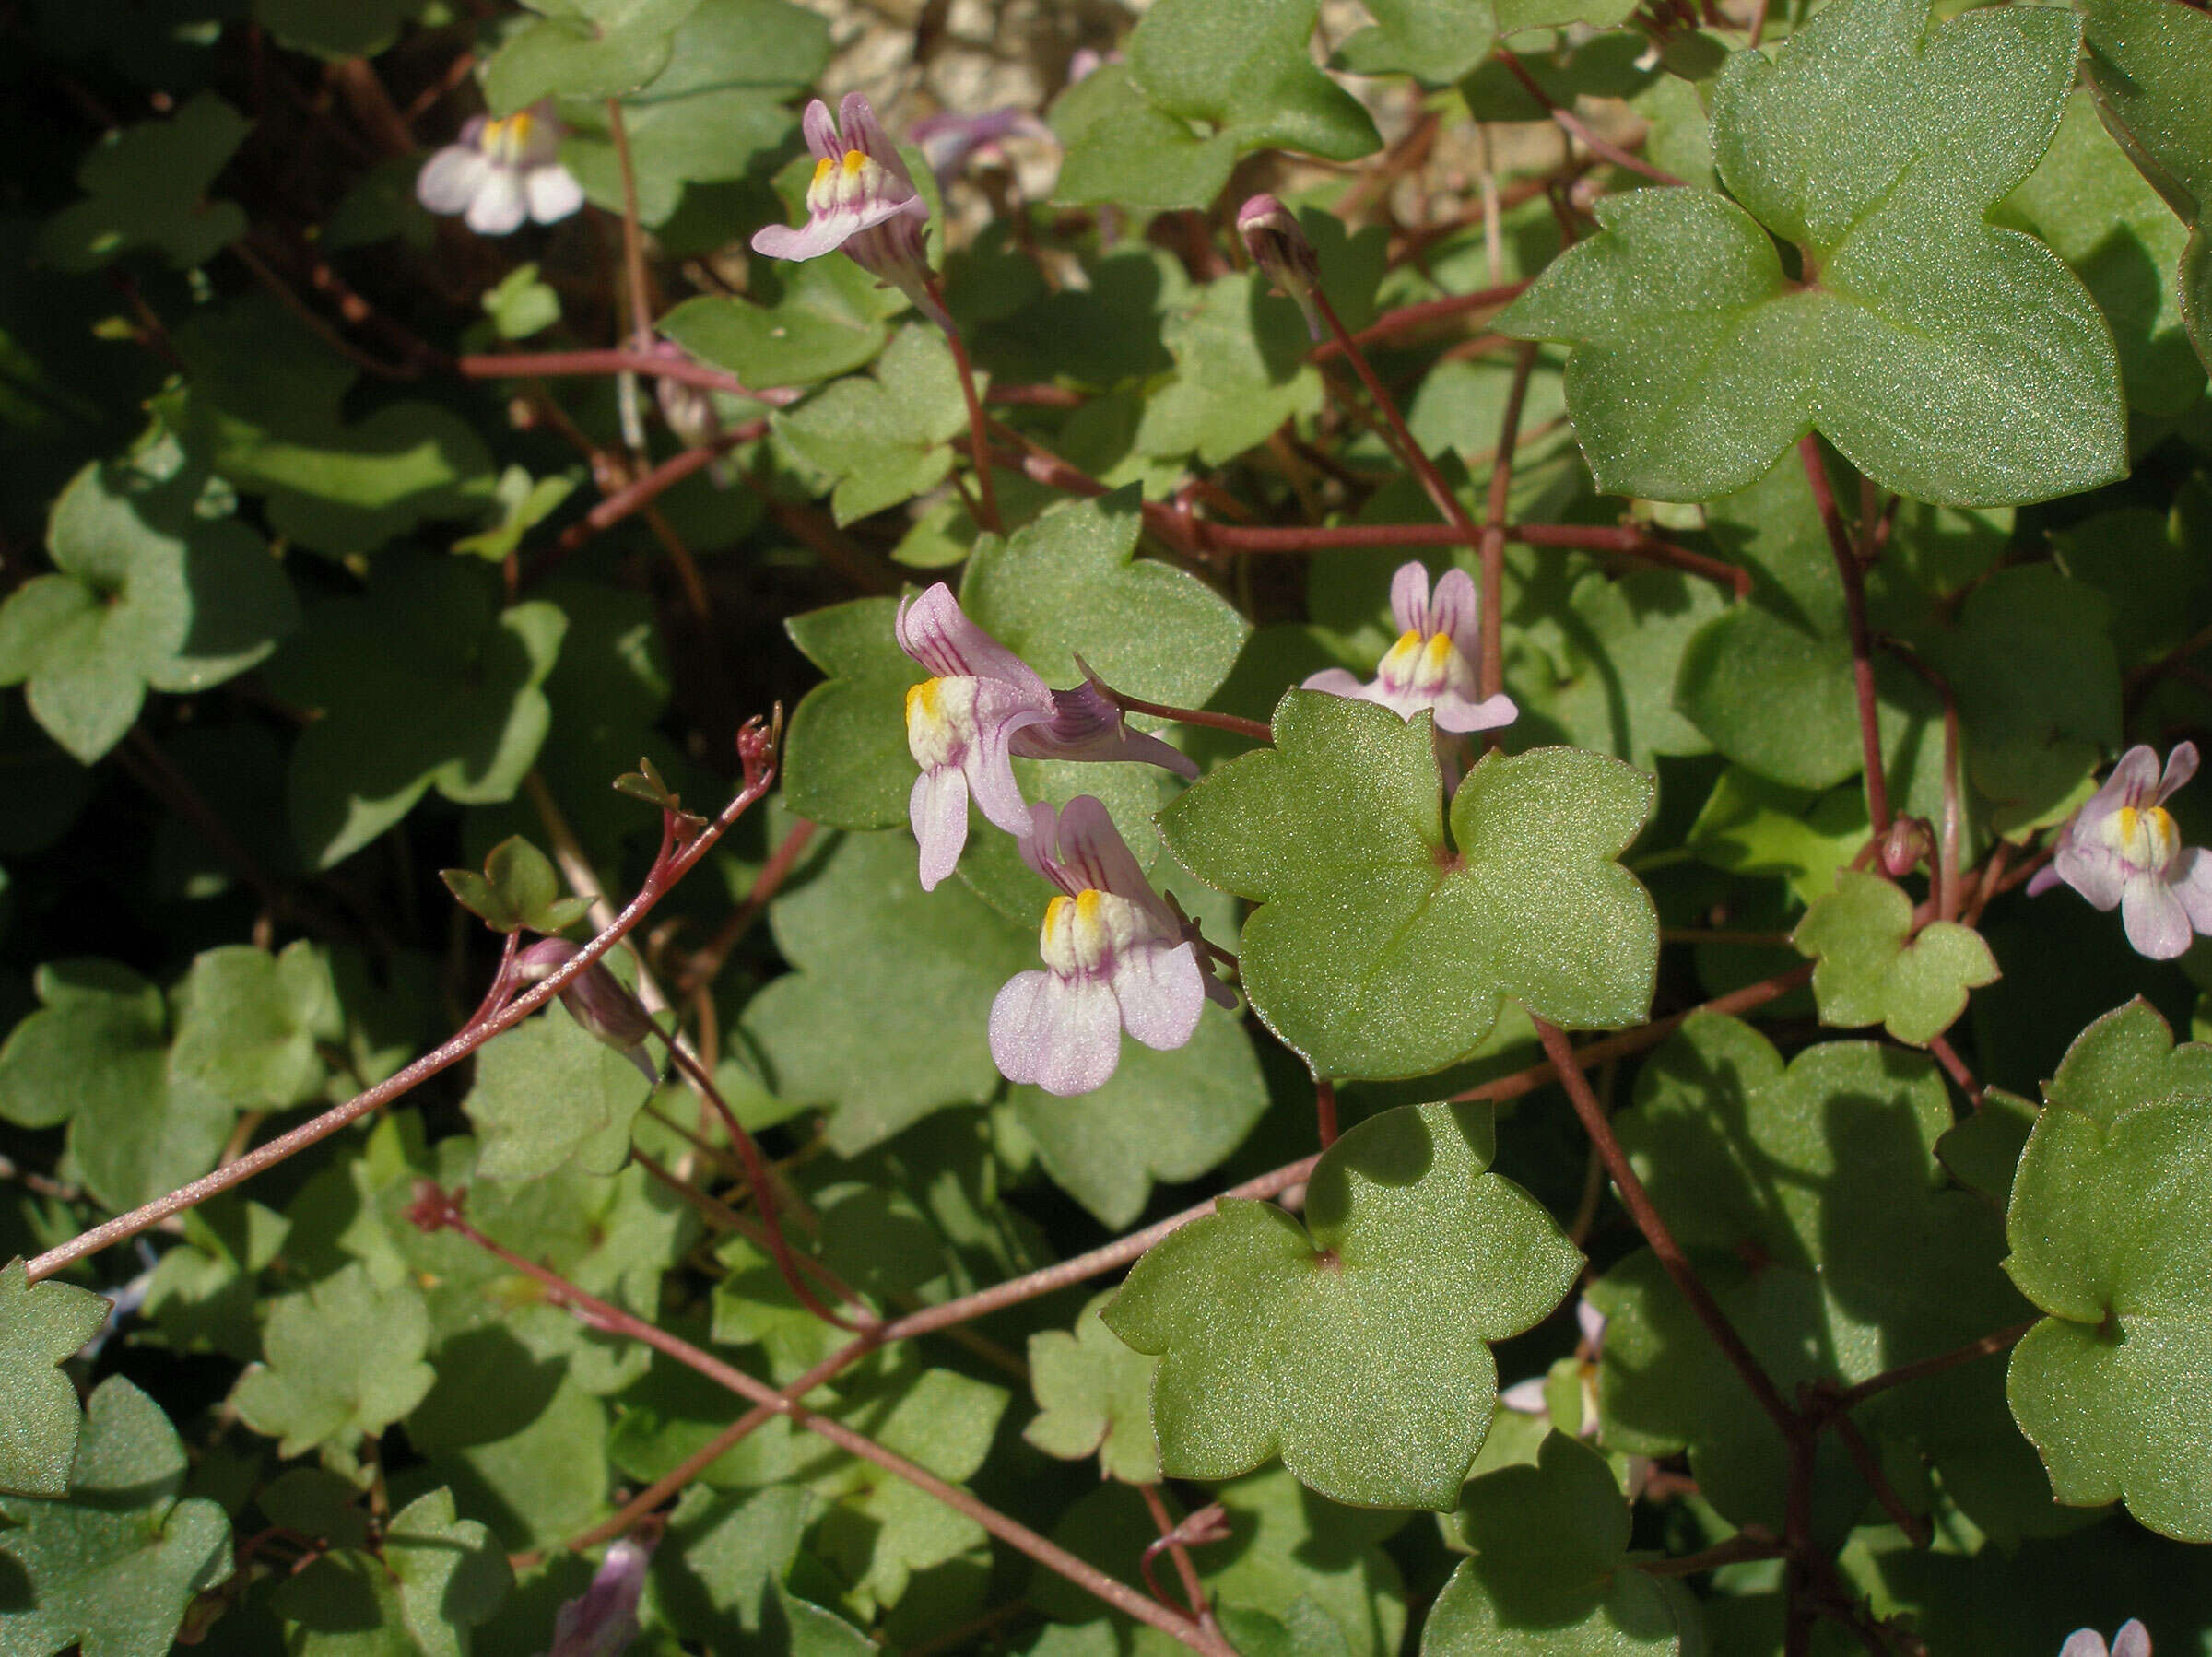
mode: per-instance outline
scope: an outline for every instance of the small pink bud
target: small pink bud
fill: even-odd
[[[1238,215],[1238,229],[1254,263],[1282,293],[1298,303],[1307,321],[1311,336],[1318,341],[1324,332],[1316,298],[1319,272],[1315,251],[1293,215],[1273,194],[1264,194],[1248,198]]]
[[[601,962],[594,962],[561,989],[560,1000],[577,1024],[594,1037],[629,1057],[650,1080],[658,1081],[658,1073],[644,1048],[654,1029],[651,1016]],[[519,951],[515,958],[515,973],[525,984],[544,981],[580,952],[580,946],[560,938],[545,938]]]
[[[1925,818],[1900,817],[1893,820],[1883,837],[1878,854],[1881,866],[1892,878],[1900,877],[1935,855],[1936,839],[1932,827]]]

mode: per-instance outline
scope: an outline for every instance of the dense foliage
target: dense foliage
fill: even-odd
[[[177,1642],[316,1657],[737,1652],[1470,1654],[2212,1651],[2212,811],[2191,781],[2212,716],[2212,15],[2184,1],[1370,0],[1357,28],[1313,0],[1172,0],[1065,25],[1040,51],[1048,108],[873,108],[822,12],[758,0],[38,0],[7,7],[0,318],[0,1657],[155,1657]]]

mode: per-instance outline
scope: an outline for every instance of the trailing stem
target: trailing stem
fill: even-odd
[[[1877,838],[1886,833],[1892,820],[1878,725],[1878,704],[1871,654],[1872,646],[1866,614],[1863,565],[1841,518],[1817,436],[1809,432],[1799,442],[1799,452],[1815,503],[1830,544],[1842,585],[1862,741],[1865,785],[1872,830]]]
[[[1480,617],[1482,658],[1479,667],[1479,694],[1486,699],[1503,691],[1502,617],[1503,606],[1503,550],[1506,540],[1505,525],[1514,459],[1525,398],[1536,354],[1535,344],[1523,344],[1517,353],[1490,473],[1480,550]]]

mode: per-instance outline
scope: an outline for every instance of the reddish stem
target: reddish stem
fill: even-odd
[[[555,997],[635,927],[724,834],[772,784],[776,772],[775,733],[757,719],[741,734],[739,746],[747,774],[744,788],[718,817],[698,830],[679,851],[675,845],[674,820],[665,814],[662,850],[636,895],[606,928],[552,973],[489,1017],[469,1024],[444,1043],[381,1083],[205,1176],[90,1229],[37,1256],[27,1268],[29,1281],[36,1282],[239,1184],[396,1099],[462,1059]]]
[[[959,1487],[842,1424],[788,1398],[772,1386],[613,1304],[591,1295],[547,1268],[503,1247],[471,1226],[463,1215],[459,1199],[423,1181],[408,1216],[428,1230],[450,1228],[540,1285],[593,1327],[638,1340],[756,1404],[781,1415],[856,1457],[892,1473],[1113,1607],[1212,1657],[1235,1657],[1223,1640],[1079,1558]]]
[[[1500,46],[1496,54],[1523,87],[1560,127],[1603,159],[1665,185],[1681,186],[1684,181],[1645,161],[1605,139],[1571,111],[1559,105],[1530,74],[1513,51]]]
[[[1336,1096],[1333,1082],[1328,1078],[1316,1076],[1314,1086],[1319,1143],[1324,1151],[1335,1142],[1338,1136]]]
[[[1878,728],[1878,704],[1874,676],[1864,584],[1864,570],[1842,521],[1817,437],[1809,431],[1799,442],[1799,452],[1816,505],[1830,544],[1843,588],[1862,740],[1865,783],[1872,831],[1877,838],[1887,833],[1891,817]]]
[[[1536,351],[1535,343],[1519,347],[1492,464],[1480,549],[1481,573],[1480,615],[1482,658],[1478,670],[1478,688],[1485,699],[1502,693],[1503,550],[1506,540],[1505,522],[1519,429]]]
[[[1650,1199],[1625,1154],[1564,1033],[1547,1021],[1531,1017],[1535,1029],[1593,1144],[1596,1146],[1625,1207],[1681,1295],[1769,1417],[1792,1443],[1806,1436],[1799,1420],[1724,1312],[1712,1299]]]
[[[973,370],[965,343],[959,331],[949,321],[940,283],[934,275],[928,278],[927,291],[941,313],[947,316],[944,331],[957,370],[970,423],[971,448],[980,507],[977,520],[979,527],[994,535],[1005,532],[991,470],[986,420],[977,391]]]
[[[1931,1377],[1972,1361],[2007,1350],[2034,1327],[2041,1319],[2031,1319],[1984,1336],[1947,1352],[1877,1374],[1837,1395],[1833,1407],[1846,1411],[1891,1388]]]
[[[1351,337],[1324,291],[1316,284],[1312,296],[1333,337],[1348,360],[1385,423],[1392,445],[1415,475],[1443,519],[1460,532],[1465,545],[1475,546],[1479,535],[1473,520],[1405,424],[1399,409],[1363,353]]]
[[[732,373],[688,359],[625,349],[545,353],[506,353],[464,356],[457,359],[458,371],[465,377],[486,379],[524,378],[603,377],[628,372],[646,377],[667,378],[775,406],[789,405],[806,394],[802,388],[749,389]]]

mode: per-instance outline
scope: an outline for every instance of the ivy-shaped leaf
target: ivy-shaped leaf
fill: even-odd
[[[1625,1564],[1630,1524],[1630,1508],[1603,1455],[1556,1430],[1544,1440],[1535,1464],[1505,1467],[1470,1481],[1461,1498],[1457,1521],[1474,1556],[1457,1567],[1423,1627],[1421,1657],[1529,1657],[1563,1651],[1613,1657],[1640,1653],[1673,1655],[1685,1642],[1677,1619],[1687,1599],[1670,1599],[1654,1580]]]
[[[487,856],[483,873],[462,869],[441,870],[441,877],[461,905],[484,921],[493,931],[504,934],[524,929],[550,935],[572,926],[588,912],[589,899],[562,895],[559,876],[551,861],[524,837],[512,836],[497,843]]]
[[[497,509],[497,474],[474,425],[449,408],[420,400],[382,403],[357,421],[343,407],[359,372],[317,339],[292,315],[265,296],[249,295],[199,314],[174,331],[173,343],[187,370],[183,385],[159,397],[156,406],[195,454],[205,454],[218,474],[248,493],[265,496],[270,526],[288,539],[335,558],[369,553],[434,517],[479,521]]]
[[[618,1170],[629,1157],[632,1122],[653,1089],[628,1055],[606,1045],[578,1026],[562,1005],[497,1036],[479,1052],[473,1086],[462,1104],[481,1138],[476,1171],[485,1180],[532,1180],[571,1163],[587,1173],[611,1174]]]
[[[1784,876],[1796,899],[1808,904],[1834,888],[1837,873],[1865,844],[1870,832],[1863,789],[1855,782],[1820,793],[1773,783],[1740,767],[1732,766],[1722,773],[1688,833],[1685,843],[1700,860],[1730,874]]]
[[[88,1192],[117,1211],[151,1200],[211,1169],[236,1120],[229,1103],[170,1069],[167,1025],[160,991],[117,963],[92,959],[43,963],[32,979],[41,1006],[18,1023],[0,1048],[0,1118],[33,1129],[68,1124],[68,1153]]]
[[[383,1563],[397,1580],[404,1624],[424,1657],[468,1657],[468,1630],[488,1621],[509,1592],[513,1579],[505,1551],[488,1527],[478,1521],[457,1519],[453,1493],[441,1487],[416,1498],[394,1515],[383,1535]]]
[[[1615,29],[1627,20],[1633,8],[1618,0],[1379,0],[1368,7],[1376,19],[1373,29],[1347,39],[1342,51],[1362,75],[1395,71],[1413,74],[1429,85],[1444,85],[1460,79],[1488,58],[1500,36],[1583,22],[1599,29]]]
[[[829,1107],[828,1141],[840,1155],[853,1156],[944,1105],[984,1103],[1002,1084],[986,1042],[991,1001],[1012,974],[1036,966],[1036,934],[1000,918],[964,887],[949,883],[924,894],[915,880],[912,840],[905,834],[850,835],[829,855],[812,882],[771,904],[770,919],[777,946],[795,970],[771,981],[746,1008],[744,1028],[762,1054],[773,1090],[787,1102]]]
[[[2045,1316],[2013,1350],[2006,1388],[2014,1414],[2043,1459],[2059,1501],[2086,1506],[2122,1500],[2142,1524],[2186,1541],[2212,1540],[2212,1472],[2198,1449],[2212,1431],[2212,1405],[2192,1379],[2212,1359],[2212,1316],[2202,1289],[2212,1235],[2212,1047],[2175,1044],[2162,1017],[2140,999],[2100,1018],[2078,1037],[2053,1081],[2014,1179],[2006,1228],[2013,1252],[2006,1269]]]
[[[897,600],[863,597],[788,618],[784,628],[794,644],[829,677],[802,699],[790,719],[783,758],[783,800],[795,815],[833,828],[886,829],[906,823],[914,768],[907,746],[903,703],[905,690],[928,675],[897,645],[894,630]]]
[[[322,1048],[342,1044],[347,1031],[326,950],[300,939],[276,955],[250,946],[227,946],[201,953],[171,995],[177,1031],[169,1060],[171,1074],[241,1109],[283,1110],[318,1096],[328,1073]]]
[[[2099,118],[2095,94],[2086,86],[2072,92],[2053,145],[2032,174],[2003,204],[1999,214],[2042,238],[2086,284],[2113,329],[2124,389],[2132,409],[2157,416],[2177,416],[2202,393],[2206,376],[2186,333],[2181,292],[2163,274],[2182,263],[2191,234],[2152,186],[2136,172]],[[2084,8],[2093,32],[2098,7]],[[2212,73],[2212,46],[2207,46],[2204,69]],[[2093,38],[2089,58],[2098,61]]]
[[[65,1495],[82,1419],[75,1388],[56,1367],[77,1352],[106,1323],[109,1303],[76,1286],[55,1282],[29,1285],[24,1262],[19,1258],[0,1268],[0,1494],[56,1498]]]
[[[194,1595],[231,1575],[230,1523],[222,1508],[203,1498],[178,1499],[188,1470],[183,1447],[160,1407],[121,1375],[100,1383],[88,1401],[65,1501],[0,1496],[0,1556],[22,1587],[0,1602],[0,1648],[14,1657],[46,1657],[76,1647],[88,1657],[166,1657]]]
[[[1082,1460],[1096,1454],[1103,1475],[1133,1484],[1157,1484],[1160,1478],[1159,1458],[1150,1419],[1150,1386],[1157,1360],[1131,1349],[1105,1327],[1099,1311],[1112,1298],[1112,1291],[1092,1298],[1077,1317],[1072,1331],[1047,1330],[1030,1336],[1028,1355],[1039,1413],[1024,1428],[1023,1437],[1036,1448],[1062,1460]]]
[[[898,291],[886,289],[849,259],[820,259],[802,264],[782,274],[781,294],[771,305],[711,295],[688,300],[660,319],[660,331],[692,355],[734,373],[748,387],[766,388],[830,380],[867,364],[883,347],[889,332],[884,320],[908,304]]]
[[[425,0],[255,0],[254,14],[280,43],[292,50],[313,53],[331,60],[375,56],[392,44],[403,24],[421,12]]]
[[[1180,797],[1160,817],[1170,850],[1201,879],[1262,904],[1243,927],[1242,984],[1267,1026],[1323,1075],[1372,1079],[1429,1074],[1472,1052],[1488,1032],[1507,994],[1554,1023],[1579,1028],[1626,1027],[1646,1016],[1656,968],[1657,915],[1642,886],[1612,860],[1640,828],[1653,799],[1652,780],[1614,759],[1570,748],[1484,756],[1452,801],[1449,839],[1429,719],[1406,720],[1371,703],[1295,689],[1276,709],[1274,746],[1238,758]]]
[[[1977,931],[1953,922],[1935,921],[1912,934],[1912,900],[1892,882],[1875,873],[1847,869],[1839,872],[1834,891],[1815,900],[1791,939],[1801,953],[1817,960],[1812,984],[1823,1024],[1849,1028],[1880,1022],[1897,1040],[1923,1048],[1949,1027],[1965,1009],[1970,991],[1994,981],[1999,974],[1995,958]]]
[[[547,96],[607,99],[636,91],[653,80],[668,65],[677,31],[700,6],[701,0],[531,0],[531,9],[541,15],[508,36],[484,70],[485,93],[495,115],[511,113]]]
[[[800,407],[777,417],[777,429],[794,451],[836,481],[831,511],[839,525],[905,501],[935,487],[950,471],[953,457],[947,441],[966,428],[965,404],[951,358],[935,328],[909,324],[894,336],[868,376],[839,380]]]
[[[1516,1185],[1488,1171],[1495,1138],[1488,1107],[1438,1105],[1396,1108],[1362,1122],[1326,1151],[1311,1178],[1304,1225],[1267,1204],[1231,1199],[1147,1252],[1103,1314],[1107,1326],[1136,1350],[1161,1357],[1153,1380],[1152,1416],[1163,1468],[1171,1477],[1226,1478],[1275,1458],[1321,1495],[1366,1505],[1451,1508],[1489,1425],[1498,1388],[1490,1345],[1534,1326],[1572,1286],[1582,1257],[1540,1206]]]
[[[1925,1056],[1860,1040],[1822,1042],[1785,1064],[1768,1039],[1736,1019],[1699,1013],[1644,1065],[1632,1106],[1617,1118],[1622,1146],[1707,1286],[1784,1395],[1818,1378],[1847,1387],[1882,1370],[1947,1351],[2019,1321],[2025,1307],[1998,1267],[2003,1246],[1993,1207],[1974,1193],[1943,1188],[1934,1150],[1952,1114],[1940,1073]],[[1735,1523],[1774,1523],[1783,1517],[1786,1461],[1782,1440],[1647,1250],[1612,1269],[1589,1297],[1608,1317],[1598,1379],[1602,1441],[1607,1450],[1661,1456],[1687,1449],[1702,1493]],[[1853,1413],[1880,1454],[1927,1456],[1942,1470],[1954,1498],[1986,1528],[2015,1536],[2053,1527],[2049,1506],[2031,1487],[2021,1503],[2017,1475],[2029,1451],[1996,1405],[1994,1367],[1968,1368],[1884,1393]],[[1822,1445],[1815,1528],[1840,1542],[1866,1497],[1841,1447]]]
[[[89,197],[64,210],[43,227],[38,246],[44,259],[65,271],[93,271],[137,246],[159,249],[179,271],[202,264],[247,231],[246,214],[235,202],[206,200],[207,190],[251,130],[251,123],[215,92],[194,93],[170,119],[111,130],[84,159],[76,177]]]
[[[391,827],[433,785],[446,797],[465,804],[505,801],[518,789],[550,726],[550,709],[541,687],[553,665],[567,627],[564,613],[544,599],[497,608],[497,575],[478,566],[443,559],[380,569],[364,596],[329,601],[312,610],[300,641],[271,664],[267,675],[277,694],[321,713],[295,745],[288,790],[295,833],[318,867],[330,867]]]
[[[2183,322],[2201,358],[2212,367],[2212,241],[2203,218],[2212,201],[2212,123],[2203,89],[2212,73],[2212,18],[2161,0],[2081,0],[2078,7],[2087,24],[2087,63],[2102,115],[2138,169],[2192,230],[2176,276]]]
[[[53,504],[47,542],[57,573],[32,577],[0,605],[0,684],[23,683],[29,710],[43,728],[81,763],[90,765],[115,745],[136,721],[147,688],[184,694],[218,684],[263,660],[299,622],[299,610],[284,572],[255,535],[232,517],[202,515],[205,470],[189,464],[175,440],[158,429],[124,461],[87,466],[65,488]]]
[[[1867,476],[1906,496],[1966,504],[2039,500],[2095,487],[2125,472],[2124,410],[2111,334],[2082,284],[2041,243],[1987,224],[1987,212],[2029,173],[2049,143],[2073,76],[2080,24],[2064,11],[1978,10],[1930,28],[1924,0],[1834,0],[1772,54],[1751,49],[1733,56],[1713,94],[1714,159],[1733,199],[1689,188],[1630,191],[1597,204],[1604,233],[1568,250],[1496,325],[1517,337],[1570,340],[1569,404],[1600,490],[1683,501],[1746,487],[1808,429],[1818,429]],[[1785,271],[1774,239],[1799,249],[1802,274]]]
[[[271,1303],[264,1334],[267,1367],[248,1370],[234,1389],[232,1400],[241,1418],[254,1430],[281,1440],[279,1453],[290,1458],[327,1442],[349,1449],[360,1436],[378,1432],[416,1407],[436,1377],[422,1358],[430,1333],[429,1319],[419,1292],[409,1283],[381,1288],[359,1263],[302,1291],[281,1296]]]
[[[1256,0],[1230,10],[1206,0],[1158,0],[1130,34],[1125,47],[1131,85],[1159,110],[1185,121],[1199,122],[1232,138],[1240,154],[1265,147],[1294,149],[1335,160],[1352,160],[1381,147],[1374,124],[1359,102],[1313,65],[1309,53],[1318,0]]]
[[[1249,270],[1218,277],[1171,311],[1161,325],[1161,340],[1177,363],[1174,376],[1148,396],[1133,441],[1138,454],[1181,459],[1194,452],[1207,465],[1220,465],[1266,440],[1284,421],[1318,411],[1324,395],[1319,370],[1304,359],[1312,343],[1293,304],[1270,295],[1265,277]]]
[[[1238,154],[1237,137],[1227,130],[1200,135],[1190,123],[1154,105],[1135,88],[1124,65],[1109,63],[1067,88],[1050,109],[1051,123],[1065,153],[1054,189],[1054,200],[1073,205],[1110,203],[1141,211],[1205,207],[1227,182]]]

